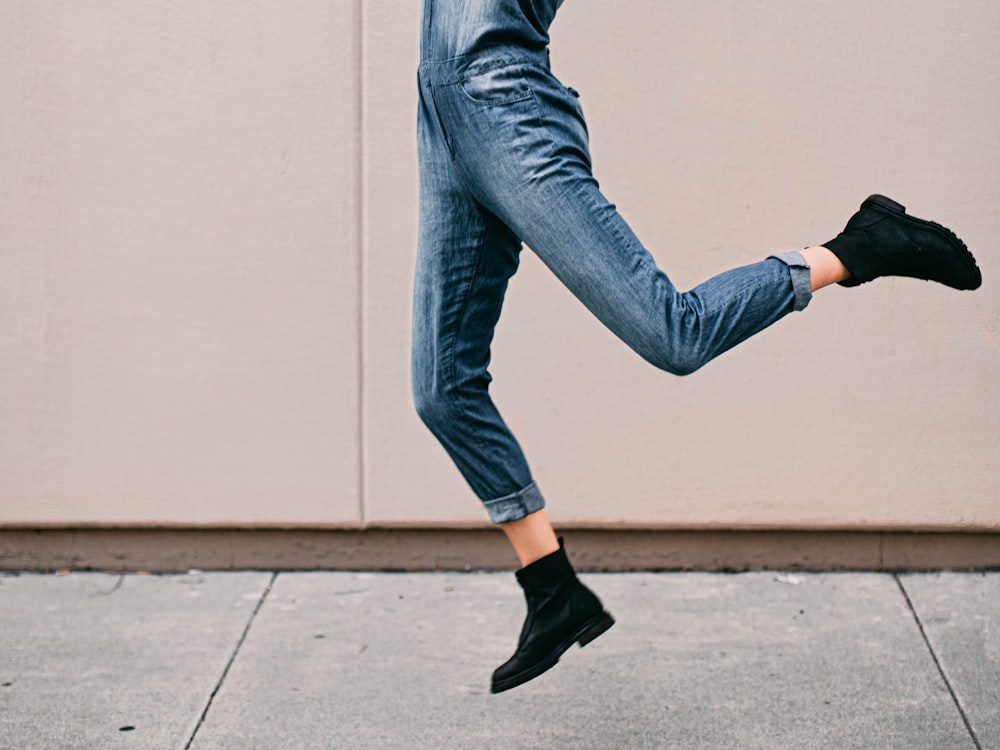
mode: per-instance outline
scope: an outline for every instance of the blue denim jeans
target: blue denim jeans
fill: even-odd
[[[644,359],[668,373],[686,375],[791,312],[805,308],[811,297],[808,266],[799,252],[788,252],[716,276],[686,292],[678,291],[605,196],[592,175],[587,128],[577,93],[559,82],[550,69],[547,49],[532,43],[492,46],[455,56],[456,47],[445,42],[469,33],[453,18],[445,30],[435,26],[425,7],[425,28],[419,72],[418,150],[420,182],[419,234],[414,296],[412,381],[417,413],[440,441],[496,524],[516,520],[545,506],[521,449],[488,395],[490,346],[509,280],[517,270],[522,241],[601,322]]]

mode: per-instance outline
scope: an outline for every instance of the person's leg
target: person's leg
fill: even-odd
[[[851,275],[839,258],[828,249],[822,246],[813,246],[800,252],[810,268],[810,285],[811,291],[816,291],[829,285],[844,282]]]
[[[498,413],[488,391],[490,346],[508,282],[517,268],[521,242],[493,216],[474,201],[456,175],[447,144],[434,111],[431,88],[423,82],[418,117],[418,148],[420,172],[420,217],[413,314],[412,383],[417,413],[439,440],[485,507],[492,521],[501,526],[523,566],[559,549],[555,534],[543,511],[544,499],[534,483],[524,453]]]
[[[490,690],[497,693],[519,685],[549,669],[572,643],[587,644],[614,624],[596,596],[578,579],[542,508],[544,503],[517,442],[500,417],[488,393],[490,345],[509,278],[516,271],[521,242],[495,216],[474,201],[456,174],[434,107],[431,87],[422,86],[418,131],[420,170],[420,226],[414,296],[412,371],[413,392],[419,415],[439,440],[485,506],[492,521],[502,526],[522,565],[515,575],[525,594],[528,612],[514,655],[493,673]]]
[[[547,670],[573,642],[586,643],[614,622],[592,594],[571,617],[558,611],[549,619],[533,609],[547,591],[583,591],[561,549],[533,559],[551,544],[553,534],[519,448],[487,396],[489,344],[507,280],[516,267],[518,238],[524,239],[556,275],[602,322],[645,359],[667,371],[685,375],[789,313],[807,306],[813,289],[846,280],[842,255],[825,247],[784,253],[719,275],[684,293],[677,291],[611,204],[604,198],[591,174],[585,124],[574,95],[555,80],[542,65],[490,66],[482,75],[449,81],[423,92],[440,128],[447,123],[447,147],[441,130],[434,161],[426,160],[421,141],[421,241],[415,302],[414,389],[419,411],[484,502],[494,523],[512,524],[505,529],[524,565],[518,577],[528,597],[529,613],[515,657],[495,672],[493,691],[509,689]],[[850,257],[862,252],[851,232],[839,249]]]
[[[592,174],[585,121],[575,93],[560,84],[543,64],[511,66],[468,77],[455,86],[440,90],[439,105],[460,128],[453,132],[457,170],[478,201],[515,232],[594,315],[645,360],[668,372],[685,376],[790,313],[805,308],[814,290],[836,283],[848,286],[878,275],[917,275],[961,288],[975,288],[979,283],[976,265],[960,241],[944,228],[906,216],[887,199],[869,199],[840,236],[825,246],[778,253],[761,262],[726,271],[683,293],[677,290],[599,188]],[[884,256],[889,259],[870,264],[855,259]]]
[[[553,528],[546,515],[544,510],[540,510],[526,516],[521,519],[501,524],[501,528],[512,545],[522,566],[526,566],[559,549],[559,544]]]
[[[455,192],[448,200],[450,220],[422,220],[414,294],[412,382],[417,413],[438,439],[483,504],[492,522],[501,526],[523,566],[559,549],[555,534],[543,510],[545,500],[534,481],[521,448],[500,415],[489,394],[489,350],[508,280],[516,270],[519,244],[493,219]],[[442,207],[441,199],[427,202],[435,212]]]
[[[436,100],[447,121],[462,125],[453,131],[456,169],[477,200],[522,238],[558,278],[611,330],[646,360],[671,373],[687,374],[792,311],[804,308],[811,298],[809,265],[800,252],[785,253],[717,276],[683,294],[676,289],[610,202],[602,195],[592,175],[584,120],[575,95],[556,81],[542,65],[494,69],[438,91]],[[512,95],[520,87],[524,95]]]
[[[418,150],[420,173],[420,219],[414,293],[412,356],[412,387],[417,412],[451,457],[496,524],[517,520],[544,507],[544,500],[535,485],[521,449],[500,416],[488,393],[490,346],[508,282],[518,266],[520,243],[498,220],[476,204],[456,177],[447,147],[432,112],[428,89],[423,89],[418,126]]]

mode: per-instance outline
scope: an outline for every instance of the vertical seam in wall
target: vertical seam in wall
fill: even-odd
[[[358,87],[356,96],[357,118],[356,182],[357,210],[356,223],[358,258],[358,293],[357,392],[358,404],[357,409],[358,471],[357,480],[358,502],[358,520],[361,528],[366,527],[367,521],[365,470],[366,466],[365,421],[365,368],[366,252],[367,248],[366,225],[366,215],[367,203],[365,169],[366,146],[365,139],[365,77],[364,0],[357,0],[355,4],[356,63],[357,67],[356,83]]]

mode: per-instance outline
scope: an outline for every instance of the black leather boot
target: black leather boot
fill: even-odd
[[[609,629],[614,623],[612,616],[605,610],[597,597],[579,581],[565,553],[561,537],[558,550],[516,571],[517,579],[524,591],[528,610],[515,653],[508,661],[494,671],[492,678],[491,693],[497,693],[513,688],[538,676],[555,665],[563,653],[576,641],[582,647]]]
[[[979,288],[982,280],[976,261],[965,245],[953,232],[938,224],[906,215],[904,206],[882,195],[872,195],[863,202],[839,236],[823,245],[835,254],[851,274],[851,278],[839,283],[844,286],[856,286],[882,276],[903,276],[935,281],[956,289],[969,290]]]

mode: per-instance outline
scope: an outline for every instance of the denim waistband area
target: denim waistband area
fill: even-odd
[[[453,84],[467,78],[499,68],[520,64],[538,65],[548,69],[550,65],[549,50],[545,48],[535,50],[523,47],[492,47],[473,54],[441,60],[422,60],[418,69],[421,79],[428,83],[440,85]]]

